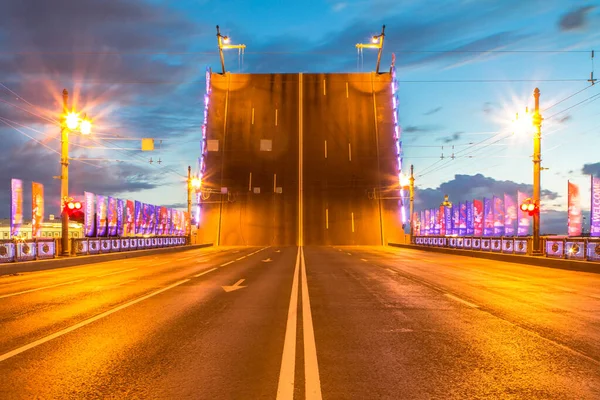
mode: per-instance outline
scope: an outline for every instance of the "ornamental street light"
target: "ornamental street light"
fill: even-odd
[[[78,132],[84,135],[91,135],[92,126],[91,121],[88,120],[85,115],[82,118],[77,112],[69,112],[68,107],[68,92],[65,88],[63,91],[63,113],[61,119],[61,158],[60,162],[61,166],[61,203],[70,202],[69,197],[68,184],[69,148],[69,132]],[[61,240],[62,248],[61,255],[65,256],[69,256],[69,240],[68,236],[69,232],[69,207],[63,207],[61,214],[62,233]]]
[[[533,163],[533,195],[531,201],[535,210],[539,210],[540,205],[541,183],[541,128],[543,119],[540,113],[539,106],[539,102],[540,92],[539,88],[535,88],[533,95],[535,100],[535,105],[533,114],[531,116],[531,120],[525,119],[525,123],[531,123],[535,129],[533,137],[533,155],[532,159]],[[540,213],[538,211],[533,213],[533,232],[532,255],[538,255],[542,254],[540,239]],[[522,126],[518,121],[518,113],[517,116],[517,125]],[[526,115],[528,115],[528,110],[526,110]]]

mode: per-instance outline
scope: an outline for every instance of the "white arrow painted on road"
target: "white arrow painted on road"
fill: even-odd
[[[222,286],[223,290],[226,292],[231,292],[245,287],[247,286],[240,286],[244,281],[246,279],[241,279],[234,284],[235,285],[229,286]]]
[[[266,259],[261,261],[264,262],[269,262],[273,261],[269,258]]]

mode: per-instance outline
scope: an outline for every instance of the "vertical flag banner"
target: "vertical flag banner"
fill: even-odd
[[[22,181],[18,179],[11,179],[11,211],[10,226],[11,238],[19,235],[20,228],[23,222],[23,190]]]
[[[142,228],[141,233],[143,234],[147,234],[149,233],[150,213],[150,205],[146,203],[142,203]]]
[[[568,181],[568,236],[581,236],[582,232],[582,214],[580,198],[580,193],[578,185]]]
[[[483,199],[484,211],[484,223],[483,236],[492,236],[493,234],[494,223],[494,219],[492,203],[492,199],[486,198]]]
[[[125,204],[124,200],[118,198],[117,203],[117,236],[121,237],[124,235],[125,219]]]
[[[456,205],[453,205],[452,210],[453,215],[452,222],[452,235],[457,235],[459,234],[460,220],[460,204]]]
[[[439,209],[440,219],[440,235],[444,236],[446,233],[446,218],[445,211],[446,207],[442,206],[441,205]]]
[[[96,235],[95,228],[95,194],[90,192],[84,192],[84,235],[87,237],[92,237]]]
[[[44,219],[44,188],[42,184],[36,182],[32,182],[32,237],[35,238],[41,237],[42,228],[42,224]]]
[[[425,235],[429,235],[430,233],[430,209],[426,209],[425,212],[425,225],[424,223],[425,229]]]
[[[134,204],[134,210],[135,215],[134,219],[135,229],[135,234],[142,234],[143,232],[143,216],[142,203],[136,200]]]
[[[466,229],[467,205],[466,203],[459,203],[459,236],[465,236],[466,234]]]
[[[167,235],[168,233],[168,212],[167,208],[163,206],[162,208],[161,206],[161,219],[162,229],[161,234],[163,235]]]
[[[156,210],[157,206],[151,205],[149,207],[150,211],[149,226],[148,233],[153,235],[156,234],[156,226],[157,228],[156,219]]]
[[[515,236],[515,227],[517,219],[517,207],[513,197],[505,193],[504,196],[505,218],[504,219],[504,236]]]
[[[450,207],[444,207],[445,230],[445,235],[451,235],[452,233],[452,208]]]
[[[418,236],[420,235],[420,231],[419,222],[418,217],[419,219],[419,213],[414,211],[412,219],[413,227],[413,235]]]
[[[97,230],[96,235],[100,237],[106,236],[107,232],[107,208],[105,196],[97,195],[96,198],[96,219],[97,225],[96,223]]]
[[[168,235],[172,235],[173,233],[173,210],[170,208],[168,208],[167,211],[167,229]]]
[[[125,218],[125,225],[124,234],[128,236],[134,235],[136,233],[135,216],[135,208],[134,203],[131,199],[126,201]]]
[[[518,191],[517,194],[517,204],[518,202],[517,213],[518,224],[517,231],[517,236],[528,236],[530,227],[530,217],[524,212],[520,209],[520,205],[524,203],[529,196],[525,193]]]
[[[184,229],[185,235],[187,235],[191,234],[191,224],[190,215],[189,213],[185,211],[184,214],[184,221],[185,231]]]
[[[473,236],[483,236],[484,220],[484,210],[482,201],[475,199],[473,202],[473,210],[474,221],[473,223],[474,229]]]
[[[108,236],[116,236],[117,232],[117,199],[109,196],[108,198],[107,217],[108,232]]]
[[[441,228],[440,217],[440,212],[439,208],[437,209],[435,209],[435,213],[434,228],[434,234],[436,235],[440,235]]]
[[[421,210],[420,213],[420,228],[419,228],[421,236],[422,235],[426,235],[426,221],[425,210]]]
[[[493,214],[494,218],[493,227],[494,225],[493,232],[493,236],[504,236],[504,222],[505,224],[504,209],[503,198],[499,197],[493,196]]]
[[[469,236],[473,236],[474,232],[474,211],[473,202],[466,201],[466,235]]]
[[[590,236],[595,237],[600,237],[600,177],[591,176],[591,198],[590,221]]]

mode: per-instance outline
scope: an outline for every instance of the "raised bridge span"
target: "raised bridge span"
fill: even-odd
[[[335,74],[257,74],[211,73],[205,158],[206,168],[204,175],[200,240],[226,246],[241,245],[330,245],[334,244],[379,245],[395,241],[402,231],[399,201],[398,172],[392,101],[391,74],[359,73]]]

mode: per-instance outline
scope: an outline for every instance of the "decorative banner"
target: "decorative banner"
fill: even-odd
[[[460,221],[459,217],[460,213],[459,206],[460,208],[460,203],[456,206],[453,205],[452,210],[453,215],[452,222],[452,235],[458,235],[459,233]]]
[[[19,235],[20,228],[23,223],[23,190],[22,181],[18,179],[11,179],[11,213],[10,226],[11,238]]]
[[[135,202],[134,211],[135,216],[134,220],[135,230],[135,234],[142,234],[143,232],[143,216],[142,203],[136,200]]]
[[[466,235],[469,236],[473,236],[474,232],[474,209],[473,202],[466,201]]]
[[[459,236],[465,236],[466,234],[466,223],[467,211],[467,207],[466,203],[459,203],[459,233],[458,231]]]
[[[160,217],[162,228],[162,235],[167,235],[168,233],[169,217],[168,213],[168,209],[165,207],[161,207],[160,213],[161,217]]]
[[[430,234],[430,213],[431,213],[430,209],[426,209],[425,212],[425,234],[426,236]]]
[[[580,201],[580,193],[578,185],[568,182],[568,236],[581,236],[582,232],[582,213]]]
[[[421,210],[420,212],[419,227],[420,234],[424,236],[426,235],[426,221],[425,210]]]
[[[108,198],[107,217],[108,232],[108,236],[117,236],[117,199],[109,196]]]
[[[494,217],[492,203],[492,199],[486,198],[483,199],[484,217],[484,221],[483,236],[493,236],[494,221]]]
[[[445,236],[446,232],[446,220],[445,211],[446,207],[442,206],[440,206],[439,211],[440,235]]]
[[[444,207],[445,230],[445,235],[451,235],[452,233],[452,207]]]
[[[474,236],[483,236],[484,220],[484,213],[483,204],[481,200],[473,199],[474,229]]]
[[[600,177],[591,176],[591,198],[590,221],[590,236],[595,237],[600,237]]]
[[[518,191],[517,194],[517,200],[518,204],[517,211],[518,226],[517,231],[517,236],[528,236],[529,234],[530,223],[530,219],[529,215],[524,212],[520,209],[520,205],[524,203],[526,199],[531,197],[525,193]]]
[[[503,198],[499,197],[493,196],[493,214],[494,218],[493,227],[494,225],[493,232],[493,236],[504,236],[504,223],[505,223]]]
[[[513,197],[504,193],[504,205],[505,209],[504,224],[504,236],[515,236],[515,223],[517,220],[517,207]]]
[[[101,237],[106,236],[107,232],[107,206],[105,196],[97,195],[96,198],[96,223],[97,221],[96,228],[97,226],[96,232],[96,236]]]
[[[136,233],[135,215],[135,210],[134,202],[130,200],[126,200],[125,220],[125,224],[124,235],[130,236]]]
[[[412,217],[413,231],[413,235],[415,236],[419,236],[420,234],[420,228],[418,218],[419,213],[418,212],[414,212]]]
[[[41,237],[43,218],[44,220],[44,188],[42,184],[34,182],[32,182],[32,237],[35,238]]]
[[[434,235],[440,235],[441,228],[440,219],[440,210],[438,209],[434,209]]]
[[[149,212],[150,210],[149,219],[148,234],[155,235],[156,231],[156,209],[157,207],[153,205],[149,205]]]
[[[167,211],[167,229],[168,235],[173,235],[173,210],[170,208],[168,208]]]
[[[125,204],[124,200],[118,198],[117,203],[117,209],[116,207],[117,213],[117,236],[122,237],[124,236],[125,221],[124,214],[125,210],[124,208]]]
[[[185,235],[187,235],[191,234],[191,224],[190,215],[188,212],[184,212],[184,219],[185,231]]]
[[[85,206],[84,215],[84,235],[87,237],[91,237],[95,236],[96,232],[95,227],[95,194],[88,192],[84,192],[84,208]]]
[[[150,205],[146,203],[142,203],[142,228],[141,233],[144,234],[149,234],[150,217],[151,215]]]

